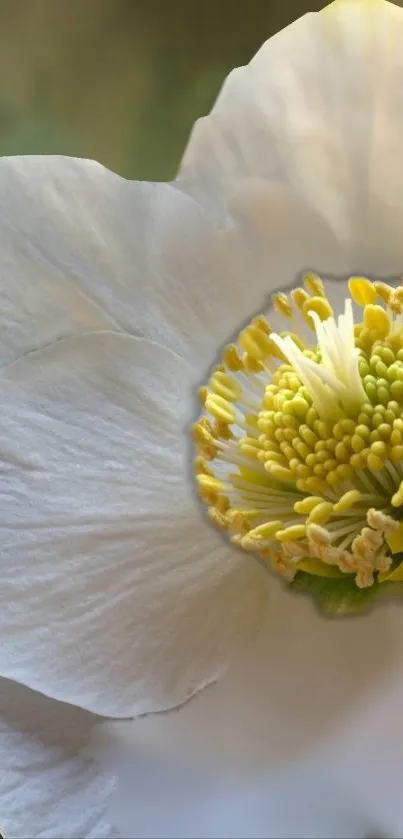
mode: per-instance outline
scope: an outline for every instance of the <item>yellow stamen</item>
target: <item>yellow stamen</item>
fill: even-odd
[[[277,531],[275,535],[277,540],[281,542],[296,541],[302,539],[306,536],[306,525],[295,525],[283,530]]]
[[[310,514],[308,519],[309,523],[313,523],[322,525],[326,523],[329,519],[333,512],[333,504],[330,502],[324,502],[316,506]]]
[[[323,503],[323,498],[319,496],[310,496],[299,501],[294,504],[294,511],[299,514],[304,515],[308,515],[319,505]]]
[[[218,420],[230,424],[234,423],[235,419],[235,411],[232,405],[225,399],[215,394],[209,394],[206,399],[205,406],[207,411]]]
[[[310,300],[310,295],[302,288],[296,288],[291,291],[290,297],[293,303],[298,309],[302,311],[303,307],[306,302]]]
[[[200,498],[209,506],[209,518],[220,530],[227,531],[233,543],[256,554],[290,581],[300,571],[334,578],[350,574],[358,587],[371,586],[379,573],[388,578],[391,561],[391,546],[398,524],[393,511],[403,506],[403,482],[399,482],[403,451],[403,328],[401,321],[403,287],[395,294],[389,285],[370,282],[366,277],[351,277],[348,283],[352,300],[363,308],[362,323],[354,325],[351,300],[345,303],[344,313],[335,318],[320,278],[311,273],[302,277],[306,288],[295,289],[289,297],[281,292],[272,300],[276,310],[290,319],[294,305],[317,334],[317,340],[305,341],[297,334],[287,331],[276,334],[264,316],[257,316],[223,352],[222,362],[212,370],[207,385],[198,391],[204,411],[192,431],[195,442],[195,471]],[[375,302],[378,298],[387,303],[387,311]]]
[[[254,540],[258,540],[262,539],[266,540],[275,535],[278,531],[282,530],[283,526],[284,526],[282,521],[272,521],[259,526],[250,531],[248,535],[250,539]]]
[[[333,506],[333,512],[336,514],[342,514],[348,510],[361,500],[362,494],[360,491],[353,489],[355,490],[350,490],[343,494],[337,503]]]
[[[382,339],[386,338],[390,331],[391,323],[390,318],[386,311],[381,306],[369,304],[364,308],[364,323],[367,329],[375,335],[377,339]]]
[[[375,281],[373,284],[378,297],[386,303],[388,303],[393,293],[393,288],[387,284],[383,282],[379,281]]]
[[[393,496],[391,500],[391,502],[394,507],[398,507],[403,505],[403,481],[402,481],[399,486],[399,487],[397,491]]]
[[[288,298],[286,294],[282,293],[279,293],[275,295],[274,294],[272,300],[274,308],[283,316],[289,318],[292,316],[292,309]]]
[[[308,292],[315,297],[325,297],[325,290],[323,282],[317,274],[310,272],[303,274],[303,282]]]
[[[309,316],[310,312],[315,312],[322,321],[326,320],[333,316],[333,311],[331,306],[329,302],[326,298],[317,296],[313,297],[304,303],[302,310],[305,315]]]
[[[232,372],[237,372],[243,370],[243,364],[237,348],[235,345],[228,345],[224,350],[223,357],[223,361],[227,368]]]
[[[240,399],[242,392],[242,388],[236,379],[218,369],[214,374],[210,380],[210,388],[215,394],[230,402],[235,402]],[[207,394],[203,402],[205,405]]]
[[[198,388],[198,397],[200,402],[204,407],[208,394],[208,388],[205,386]]]
[[[351,277],[348,282],[348,287],[352,298],[357,305],[364,307],[369,304],[376,304],[377,292],[373,283],[368,279],[364,277]]]
[[[274,462],[266,462],[265,467],[271,474],[275,478],[281,482],[292,483],[296,480],[291,470],[285,468],[278,464]]]

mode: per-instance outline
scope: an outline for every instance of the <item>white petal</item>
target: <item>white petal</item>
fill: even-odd
[[[238,660],[219,683],[211,686],[177,711],[113,724],[113,730],[134,747],[167,760],[175,758],[190,768],[210,771],[238,782],[263,772],[269,777],[320,750],[337,726],[341,727],[348,713],[363,705],[378,684],[388,684],[391,668],[397,674],[402,666],[401,633],[402,616],[400,604],[382,603],[366,616],[346,619],[323,617],[305,597],[284,591],[273,581],[267,619],[258,639],[253,641],[243,657]]]
[[[343,839],[361,839],[367,832],[368,820],[357,807],[351,806],[344,787],[337,786],[324,771],[326,765],[307,761],[298,762],[286,772],[279,772],[273,776],[251,771],[246,779],[231,778],[222,773],[212,759],[209,765],[203,768],[190,766],[175,755],[160,755],[144,745],[138,747],[126,737],[130,727],[124,723],[114,726],[102,748],[102,758],[110,772],[114,774],[117,782],[111,798],[111,821],[122,837],[162,839],[167,836],[178,838],[197,839],[202,836],[206,839],[250,839],[255,836],[264,839]],[[158,808],[154,805],[158,795]]]
[[[376,686],[365,702],[357,704],[349,718],[345,719],[333,738],[331,752],[329,743],[328,747],[331,757],[332,783],[341,784],[348,795],[353,796],[362,813],[366,813],[376,826],[376,835],[382,835],[399,839],[403,834],[403,806],[401,793],[403,782],[403,741],[401,720],[403,697],[403,685],[401,671],[389,673],[389,679]]]
[[[114,328],[114,320],[92,300],[88,297],[60,266],[46,247],[46,237],[52,238],[53,233],[38,200],[37,207],[24,203],[24,182],[15,176],[24,165],[18,159],[0,159],[0,366],[10,362],[30,351],[37,349],[62,338],[88,331]],[[47,200],[52,204],[52,193]]]
[[[6,680],[0,680],[0,832],[11,839],[63,837],[69,839],[111,839],[114,835],[108,822],[107,803],[111,788],[110,778],[90,756],[88,748],[97,719],[86,712],[54,701]]]
[[[0,494],[1,502],[0,673],[58,698],[106,715],[125,716],[177,705],[218,675],[228,659],[257,624],[266,594],[266,576],[253,559],[230,549],[217,532],[205,522],[193,497],[187,428],[192,408],[190,381],[193,372],[185,361],[156,344],[110,332],[94,334],[63,342],[31,355],[2,370],[0,415]]]
[[[194,365],[195,380],[205,374],[222,344],[229,341],[245,320],[263,307],[268,292],[294,281],[298,272],[313,264],[333,271],[337,253],[333,238],[319,217],[282,187],[269,190],[264,207],[254,207],[253,224],[248,224],[248,199],[244,193],[238,196],[238,206],[231,209],[237,220],[224,218],[225,229],[218,229],[194,199],[184,194],[173,185],[129,182],[93,162],[55,157],[0,159],[0,209],[3,202],[4,238],[0,259],[0,321],[5,339],[0,351],[6,361],[15,355],[71,333],[65,324],[69,296],[73,297],[81,331],[110,328],[148,337],[174,350]],[[256,213],[267,222],[264,231],[265,260],[257,259],[255,238]],[[98,314],[99,322],[84,318],[87,307]],[[63,323],[52,299],[58,289]],[[44,287],[44,297],[35,296],[41,282]],[[10,313],[10,294],[14,302]]]
[[[285,184],[324,216],[336,234],[346,245],[354,243],[357,260],[369,259],[373,272],[392,273],[400,271],[402,259],[403,179],[401,152],[403,132],[402,111],[403,60],[401,46],[403,34],[403,12],[393,4],[379,0],[337,0],[321,12],[307,15],[267,41],[248,66],[234,70],[227,79],[210,116],[199,121],[194,128],[181,170],[182,186],[211,207],[225,209],[227,192],[234,190],[234,183],[246,178],[259,178]]]

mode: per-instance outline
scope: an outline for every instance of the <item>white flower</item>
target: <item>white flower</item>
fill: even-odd
[[[223,779],[223,837],[233,821],[226,795],[235,771],[243,792],[246,778],[266,780],[296,759],[308,760],[357,700],[359,705],[385,673],[402,665],[400,602],[385,604],[359,620],[326,621],[307,598],[292,596],[252,558],[229,546],[205,520],[194,493],[189,428],[195,416],[195,388],[203,382],[222,348],[266,304],[269,291],[288,288],[305,268],[329,275],[399,276],[403,269],[403,175],[400,162],[403,13],[383,0],[341,0],[319,15],[307,16],[267,43],[247,67],[230,74],[211,116],[196,125],[178,182],[172,185],[129,183],[93,163],[57,158],[5,159],[0,162],[1,537],[0,666],[4,736],[0,742],[2,830],[9,835],[108,836],[103,810],[106,787],[83,755],[72,760],[78,743],[68,744],[73,727],[88,732],[96,715],[131,718],[177,707],[207,685],[217,682],[174,714],[154,714],[129,725],[127,736],[138,751],[137,777],[153,754],[179,760],[196,771],[207,765],[210,786],[197,784],[197,805],[205,812]],[[354,812],[355,782],[347,773],[336,781],[344,803],[343,783],[352,801],[351,816],[339,813],[339,835],[359,835],[367,826],[362,811]],[[355,367],[343,372],[326,331],[321,337],[329,374],[350,387]],[[156,794],[136,785],[130,790],[136,808]],[[265,810],[262,835],[276,835],[279,824]],[[183,788],[178,775],[171,826],[175,829]],[[313,789],[308,776],[289,789]],[[398,835],[400,811],[386,827]],[[49,715],[55,715],[56,734],[47,733]],[[376,796],[381,795],[386,773],[376,780]],[[365,774],[366,755],[353,768]],[[78,707],[70,710],[50,700],[59,700]],[[332,752],[321,763],[325,777]],[[282,819],[286,836],[295,829]]]

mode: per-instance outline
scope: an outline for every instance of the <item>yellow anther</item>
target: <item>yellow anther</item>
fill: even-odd
[[[246,443],[241,449],[242,453],[251,459],[260,460],[263,462],[267,459],[267,454],[261,450],[253,446],[248,446]],[[283,458],[277,453],[271,453],[269,456],[277,462],[287,466],[287,461]]]
[[[299,287],[292,290],[290,295],[293,303],[299,310],[302,310],[304,303],[310,299],[310,295],[303,288]]]
[[[391,386],[390,387],[390,392],[393,398],[393,399],[397,400],[402,403],[403,399],[403,381],[399,380],[392,382]]]
[[[371,444],[371,453],[376,455],[381,458],[385,459],[387,455],[387,446],[385,442],[383,441],[376,441]]]
[[[333,507],[333,512],[338,515],[343,513],[350,509],[354,504],[358,503],[361,499],[361,493],[357,490],[350,490],[345,493]]]
[[[286,317],[289,318],[292,316],[292,309],[288,298],[286,294],[282,293],[277,294],[273,295],[272,300],[273,305],[277,312]]]
[[[234,522],[241,519],[248,522],[250,528],[250,521],[255,518],[261,514],[261,510],[252,507],[250,508],[240,508],[232,507],[227,511],[227,517],[229,522]]]
[[[323,498],[319,496],[309,496],[299,501],[294,504],[294,510],[297,514],[304,515],[308,515],[319,505],[323,503]]]
[[[387,440],[390,438],[391,432],[392,431],[391,426],[387,423],[382,422],[378,427],[378,432],[380,436],[383,440]]]
[[[246,372],[255,374],[263,372],[265,369],[265,364],[254,356],[248,355],[246,352],[243,357],[243,367]]]
[[[321,420],[316,419],[314,423],[314,430],[321,438],[326,440],[329,436],[330,432],[330,429],[327,423]]]
[[[403,460],[403,445],[397,445],[392,447],[390,454],[391,460],[394,462],[399,462]]]
[[[305,442],[308,445],[313,448],[318,442],[318,437],[314,432],[308,425],[304,424],[299,427],[299,434]]]
[[[251,525],[250,517],[247,515],[247,511],[243,511],[235,510],[230,509],[226,515],[226,519],[231,529],[231,531],[244,536],[250,531]]]
[[[281,521],[271,521],[257,527],[252,530],[248,533],[248,539],[255,540],[265,540],[273,537],[276,533],[284,528],[284,523]]]
[[[391,324],[390,317],[386,311],[381,306],[369,304],[364,308],[364,321],[366,328],[370,330],[376,337],[378,339],[386,338],[389,333]]]
[[[324,501],[315,507],[309,516],[309,523],[313,523],[322,525],[326,523],[332,514],[333,512],[333,504],[329,502]]]
[[[267,453],[266,460],[266,467],[268,470],[268,463],[276,463],[285,468],[287,468],[288,464],[287,459],[279,452],[275,452],[271,451]]]
[[[241,347],[248,355],[261,361],[271,354],[273,344],[268,335],[262,330],[256,326],[250,325],[239,334],[238,340]]]
[[[236,380],[220,370],[218,370],[212,376],[209,383],[211,390],[217,395],[230,402],[236,402],[242,396],[242,389],[240,385]],[[206,400],[205,399],[203,403],[204,405]]]
[[[197,393],[199,401],[204,407],[208,396],[208,387],[204,386],[198,389]]]
[[[218,395],[209,393],[206,400],[205,405],[206,409],[209,413],[220,421],[230,424],[234,423],[236,416],[235,411],[231,403],[219,396]]]
[[[225,421],[216,419],[213,425],[213,434],[215,439],[224,440],[226,441],[235,438],[227,422]]]
[[[196,477],[199,487],[214,492],[222,492],[224,488],[222,482],[218,479],[202,473],[199,473]]]
[[[230,371],[235,372],[241,371],[243,368],[243,364],[238,351],[237,347],[234,345],[229,345],[224,349],[223,356],[223,361],[224,363]]]
[[[209,423],[201,419],[198,423],[195,423],[192,429],[192,435],[195,442],[200,445],[205,446],[214,446],[215,442],[210,423]]]
[[[319,494],[320,493],[326,492],[327,489],[325,481],[321,480],[317,477],[311,476],[306,479],[305,483],[306,487],[306,491],[315,493]]]
[[[371,451],[368,455],[367,462],[368,468],[374,471],[380,471],[384,466],[384,460],[375,454],[374,455]]]
[[[206,460],[203,456],[199,455],[195,459],[195,470],[196,474],[204,474],[211,477],[214,477],[214,473],[211,468],[207,464]]]
[[[389,309],[395,314],[400,314],[402,310],[402,303],[399,299],[396,293],[393,293],[389,299],[388,304]]]
[[[339,481],[340,480],[335,470],[331,470],[327,475],[326,478],[326,482],[331,486],[332,486],[336,485]]]
[[[216,507],[222,514],[227,513],[230,507],[230,503],[227,497],[221,495],[217,501],[216,506]]]
[[[341,441],[337,443],[335,450],[335,458],[340,462],[344,462],[348,461],[349,457],[349,452],[344,442],[342,441]]]
[[[302,313],[308,317],[311,311],[315,312],[322,321],[326,320],[334,315],[333,310],[329,302],[326,298],[316,296],[305,302],[302,308]]]
[[[310,407],[308,402],[302,397],[296,395],[290,402],[290,409],[297,417],[301,418],[305,418]]]
[[[398,522],[390,516],[374,508],[370,508],[367,513],[367,519],[369,526],[379,531],[384,535],[389,536],[394,533],[399,529],[399,522]]]
[[[253,319],[252,323],[266,334],[270,335],[272,331],[272,327],[268,321],[263,315],[259,315]]]
[[[390,442],[392,446],[395,446],[401,444],[402,440],[402,434],[401,432],[397,430],[393,430],[391,433],[390,438]]]
[[[365,460],[360,452],[355,454],[352,454],[349,461],[350,465],[353,469],[362,469],[365,465]]]
[[[364,277],[351,277],[348,282],[348,286],[351,297],[356,304],[363,307],[369,304],[376,304],[377,293],[373,283],[368,279]]]
[[[403,505],[403,481],[402,481],[397,491],[393,496],[391,500],[391,502],[394,507],[398,507]]]
[[[365,446],[365,441],[364,443],[363,437],[357,434],[354,434],[351,439],[351,447],[354,452],[357,453],[361,452]]]
[[[213,506],[208,508],[208,515],[213,524],[217,527],[222,530],[227,531],[229,526],[229,523],[226,516],[217,509],[218,508]]]
[[[340,480],[344,480],[351,479],[353,475],[353,470],[350,463],[340,463],[336,469],[336,474]]]
[[[218,479],[204,474],[196,474],[196,480],[201,498],[207,503],[214,506],[216,504],[220,494],[224,488],[222,483]]]
[[[323,282],[320,277],[316,274],[312,272],[308,272],[303,275],[302,279],[306,289],[311,294],[317,297],[325,297],[325,290]]]
[[[321,545],[326,546],[330,544],[331,540],[331,535],[329,531],[324,527],[314,523],[310,523],[307,528],[307,534],[310,541],[314,541]]]
[[[281,530],[276,533],[276,539],[281,542],[296,541],[302,539],[306,536],[306,525],[293,525],[288,528]]]
[[[239,440],[239,447],[242,452],[245,448],[248,448],[253,447],[256,451],[260,449],[260,445],[259,440],[254,437],[251,437],[247,436]]]
[[[291,470],[287,469],[276,463],[272,462],[265,463],[265,469],[275,478],[283,482],[287,483],[291,483],[295,482],[295,476]]]
[[[385,283],[376,280],[373,284],[378,297],[387,303],[392,295],[394,291],[392,287]]]
[[[313,465],[311,461],[311,464],[307,459],[312,453],[308,445],[298,438],[293,440],[293,447],[298,454],[305,460],[307,466]]]
[[[296,471],[296,475],[301,479],[305,479],[310,476],[311,472],[311,470],[304,464],[300,463],[295,467]]]

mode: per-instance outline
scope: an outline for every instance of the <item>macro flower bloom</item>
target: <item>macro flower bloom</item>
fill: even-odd
[[[218,835],[234,834],[233,791],[258,778],[277,801],[281,783],[307,798],[317,835],[323,835],[323,818],[315,823],[314,781],[334,763],[332,835],[361,836],[369,820],[378,825],[376,804],[389,780],[387,765],[379,775],[366,775],[379,741],[354,752],[354,726],[347,725],[348,745],[341,735],[347,717],[370,701],[380,681],[386,688],[402,667],[400,596],[367,608],[381,591],[400,593],[401,427],[401,278],[403,271],[403,176],[400,165],[403,12],[384,0],[338,0],[322,13],[305,17],[265,44],[250,64],[229,76],[211,115],[195,126],[178,180],[171,184],[130,183],[91,162],[58,158],[14,158],[0,160],[1,242],[1,544],[0,659],[2,724],[0,794],[2,829],[11,836],[112,836],[104,811],[109,781],[80,748],[98,718],[136,718],[133,723],[115,723],[135,749],[138,783],[129,791],[137,813],[143,808],[148,835],[155,835],[155,773],[144,771],[153,756],[173,781],[172,757],[197,773],[207,766],[207,784],[197,782],[190,827],[198,834],[201,816],[223,782],[223,816]],[[296,835],[285,811],[276,822],[270,809],[259,829],[246,820],[251,835]],[[186,836],[190,825],[175,827],[184,788],[180,776],[163,806],[178,804],[171,823],[163,811],[163,832]],[[319,753],[334,730],[347,748],[333,746],[313,772],[294,775],[299,762]],[[374,790],[364,815],[355,797],[357,776]],[[353,620],[325,618],[315,601],[330,611],[365,610]],[[395,812],[387,830],[398,835],[400,814]],[[214,805],[209,835],[217,835]],[[252,821],[256,810],[252,797],[247,812]],[[197,493],[210,509],[209,522]],[[278,580],[267,563],[288,579]]]
[[[294,288],[289,298],[284,292],[273,295],[273,305],[296,332],[274,332],[265,316],[256,317],[239,335],[236,343],[225,347],[221,364],[214,368],[207,385],[199,391],[204,411],[193,429],[196,442],[196,481],[213,523],[232,534],[231,542],[256,554],[286,578],[311,589],[311,576],[324,578],[327,582],[320,595],[324,606],[338,613],[357,607],[358,589],[366,589],[369,597],[391,589],[380,583],[402,581],[403,439],[403,320],[403,287],[351,276],[343,313],[336,320],[321,278],[307,273],[304,287]],[[313,341],[303,341],[301,323],[305,321],[315,334]],[[354,325],[353,301],[362,307],[362,315]],[[367,606],[366,598],[359,598],[359,608]]]

